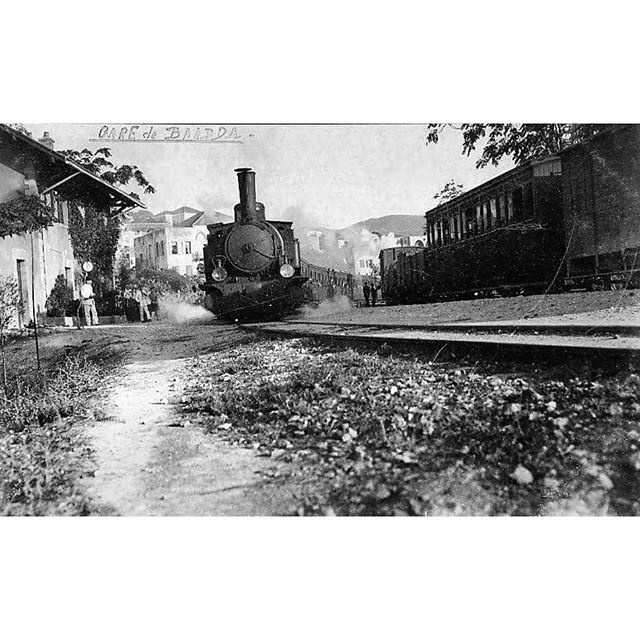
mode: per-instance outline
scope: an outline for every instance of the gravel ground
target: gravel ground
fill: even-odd
[[[337,350],[294,339],[255,342],[199,359],[187,389],[189,411],[203,420],[207,430],[236,444],[251,447],[274,461],[273,476],[296,481],[299,514],[356,515],[637,514],[640,510],[640,432],[640,377],[630,370],[613,374],[588,370],[547,369],[492,363],[432,363],[424,359],[373,351]]]
[[[351,308],[346,304],[338,302],[334,304],[325,303],[318,309],[304,309],[296,318],[303,320],[311,319],[316,320],[324,319],[345,322],[356,322],[401,324],[513,321],[525,320],[569,322],[578,320],[585,323],[592,322],[596,325],[603,323],[640,323],[640,291],[618,291],[576,292],[572,293],[478,299],[428,304]]]

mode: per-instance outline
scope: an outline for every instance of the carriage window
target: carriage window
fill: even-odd
[[[523,188],[519,187],[512,192],[513,202],[513,217],[516,219],[521,219],[523,215],[524,211]]]
[[[475,231],[475,214],[473,208],[469,207],[471,208],[466,209],[465,212],[466,233],[470,236],[474,235]]]
[[[492,198],[489,203],[490,207],[491,221],[491,227],[494,228],[498,225],[498,207],[496,198]]]
[[[534,215],[533,196],[533,187],[532,183],[527,183],[529,184],[525,185],[524,193],[523,214],[525,218],[529,218]]]
[[[498,216],[497,218],[498,224],[503,224],[506,220],[506,205],[505,198],[504,194],[501,194],[498,199]]]
[[[482,205],[482,209],[483,215],[482,214],[483,224],[483,231],[488,231],[490,228],[490,222],[489,203],[485,201]]]

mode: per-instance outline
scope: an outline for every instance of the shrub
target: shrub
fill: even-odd
[[[68,286],[64,274],[57,277],[53,288],[46,302],[47,315],[51,317],[61,317],[67,315],[73,315],[74,297],[72,288]]]
[[[2,378],[5,389],[7,384],[5,353],[5,333],[14,319],[21,310],[19,305],[20,301],[18,283],[14,278],[5,276],[0,278],[0,347],[2,362]]]

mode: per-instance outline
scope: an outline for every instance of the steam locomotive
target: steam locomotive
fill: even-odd
[[[234,206],[234,222],[208,225],[209,233],[204,250],[205,282],[199,286],[205,293],[205,306],[220,318],[236,321],[243,321],[255,319],[274,319],[290,313],[303,304],[305,300],[303,286],[308,278],[302,275],[299,242],[294,235],[291,221],[266,221],[264,204],[256,201],[255,172],[248,168],[235,169],[238,179],[240,202]]]

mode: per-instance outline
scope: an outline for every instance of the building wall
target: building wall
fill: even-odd
[[[196,274],[197,263],[202,259],[203,245],[197,244],[206,236],[201,227],[169,227],[154,231],[134,239],[134,246],[136,265],[161,269],[172,269],[183,275],[191,276]]]
[[[52,289],[58,275],[65,275],[68,283],[76,292],[74,279],[75,261],[68,229],[68,209],[65,203],[58,203],[54,206],[61,207],[62,222],[58,222],[47,228],[30,233],[0,238],[0,275],[9,276],[22,281],[22,290],[24,302],[23,317],[16,319],[15,326],[22,326],[33,319],[33,302],[38,317],[46,315],[46,300]],[[0,164],[0,201],[7,202],[24,192],[24,176],[4,165]],[[47,203],[52,202],[49,196]]]

